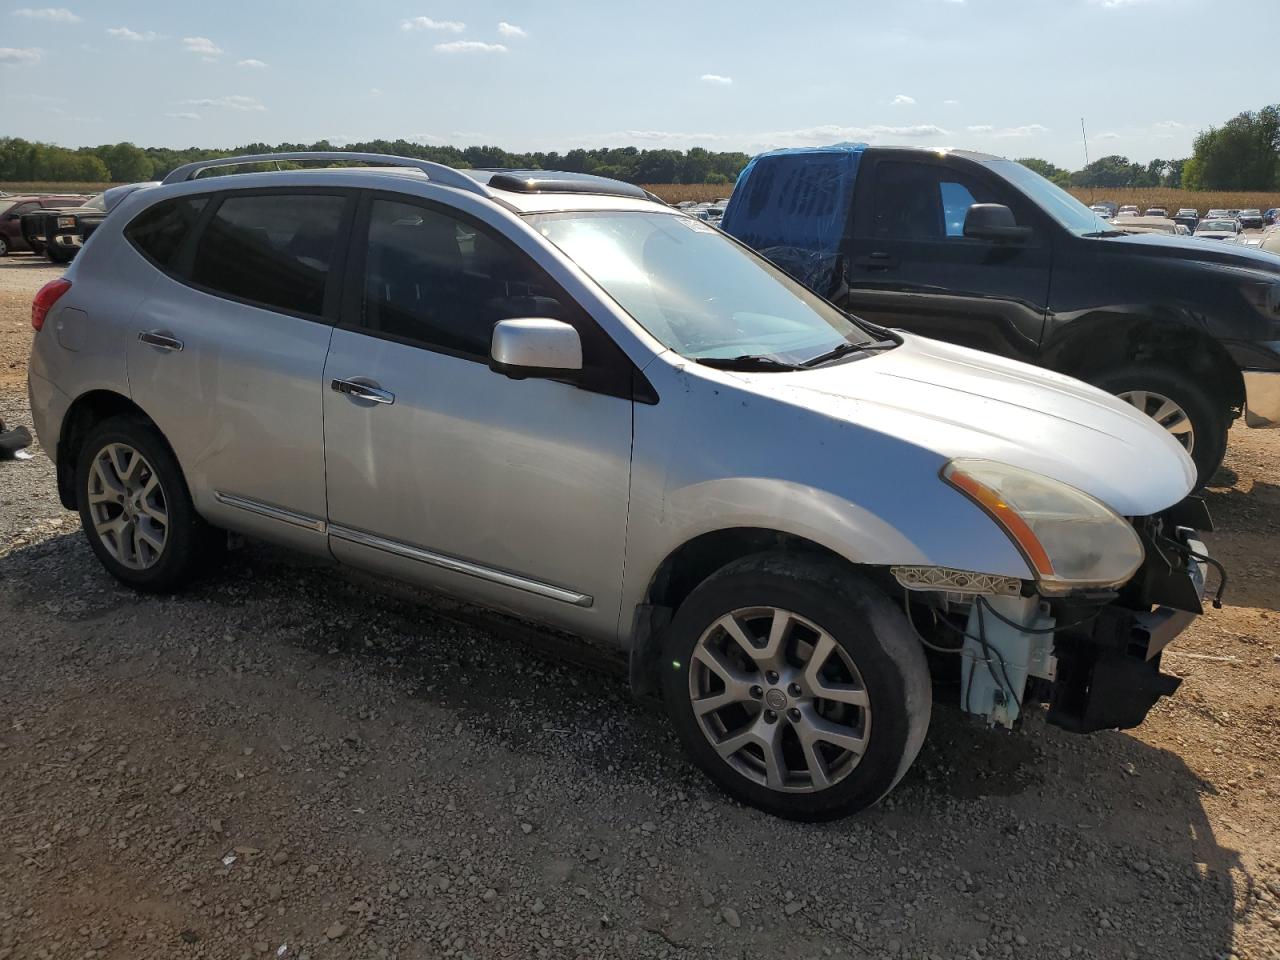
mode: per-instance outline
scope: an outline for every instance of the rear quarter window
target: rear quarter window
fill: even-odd
[[[124,235],[145,257],[163,269],[172,269],[183,244],[208,200],[204,196],[175,199],[159,203],[142,212],[125,228]]]

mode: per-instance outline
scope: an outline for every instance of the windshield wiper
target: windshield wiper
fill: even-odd
[[[1126,235],[1126,232],[1122,230],[1102,230],[1081,235],[1086,238],[1100,238],[1120,236]]]
[[[716,369],[744,371],[784,371],[800,369],[800,367],[762,355],[741,355],[733,358],[718,358],[714,357],[694,358],[697,363]]]
[[[807,368],[814,367],[840,358],[852,353],[863,352],[870,352],[889,349],[899,346],[899,341],[890,339],[868,343],[858,343],[846,342],[839,345],[827,352],[803,362],[801,366]]]

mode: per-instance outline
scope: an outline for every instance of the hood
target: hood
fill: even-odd
[[[1125,252],[1151,256],[1216,263],[1280,275],[1280,260],[1244,246],[1233,244],[1205,243],[1206,239],[1234,239],[1238,234],[1213,232],[1199,232],[1191,237],[1150,234],[1135,234],[1117,237],[1094,238],[1094,242],[1123,248]]]
[[[1182,500],[1194,486],[1196,471],[1191,459],[1171,435],[1128,405],[1082,382],[1022,363],[904,333],[904,344],[886,352],[805,371],[737,374],[757,392],[933,451],[943,458],[974,457],[1008,463],[1060,480],[1088,493],[1126,517],[1154,514]]]

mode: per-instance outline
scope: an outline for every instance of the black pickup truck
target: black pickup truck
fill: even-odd
[[[1201,483],[1207,483],[1223,460],[1230,422],[1243,415],[1250,427],[1280,426],[1280,257],[1240,247],[1175,236],[1125,235],[1054,184],[1014,161],[971,152],[842,144],[828,148],[773,151],[754,158],[740,177],[720,226],[841,307],[867,320],[1037,364],[1105,388],[1155,418],[1183,444],[1197,465]]]
[[[37,254],[44,253],[49,260],[55,263],[67,263],[72,259],[86,240],[120,201],[137,189],[154,185],[150,183],[136,183],[110,188],[77,206],[39,209],[21,216],[21,232],[31,250]]]

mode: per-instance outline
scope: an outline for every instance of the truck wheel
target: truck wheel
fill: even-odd
[[[46,257],[53,263],[58,264],[64,264],[68,263],[72,260],[74,253],[61,250],[55,244],[51,244],[46,247],[45,253]]]
[[[1154,419],[1175,437],[1194,460],[1198,474],[1197,487],[1202,487],[1211,480],[1225,456],[1229,423],[1227,411],[1192,376],[1172,368],[1156,366],[1133,365],[1107,371],[1091,380],[1093,384],[1117,396]]]
[[[8,255],[9,251],[9,245],[6,237],[0,234],[0,257]]]
[[[923,743],[931,712],[931,687],[925,659],[900,610],[872,584],[832,562],[781,553],[763,553],[734,562],[706,579],[680,606],[666,634],[663,663],[663,693],[669,716],[692,759],[726,792],[745,803],[784,818],[806,821],[830,820],[872,806],[903,777]]]
[[[119,416],[104,421],[89,433],[78,454],[76,473],[77,502],[83,528],[94,553],[112,575],[129,586],[148,592],[166,592],[177,588],[193,576],[206,558],[217,553],[216,536],[195,511],[178,463],[159,433],[149,424],[135,417]]]

